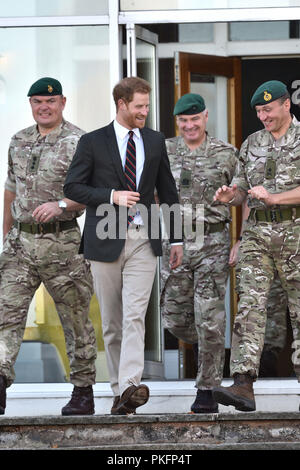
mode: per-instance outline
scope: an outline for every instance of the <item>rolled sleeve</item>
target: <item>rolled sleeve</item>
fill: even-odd
[[[7,177],[4,185],[5,189],[15,193],[16,191],[16,181],[13,169],[13,164],[10,152],[10,148],[8,154],[8,168]]]
[[[240,150],[239,157],[234,176],[232,180],[231,185],[232,187],[235,183],[237,185],[238,189],[242,191],[247,192],[250,187],[246,176],[245,167],[247,159],[248,147],[248,140],[246,140],[242,145]]]

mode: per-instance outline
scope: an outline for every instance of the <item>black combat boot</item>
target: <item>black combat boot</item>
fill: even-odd
[[[194,402],[191,407],[191,411],[194,413],[217,413],[218,411],[218,404],[214,399],[212,394],[212,390],[202,390],[198,389],[197,392],[196,398]]]
[[[93,415],[95,411],[94,405],[93,389],[91,385],[86,387],[82,387],[74,386],[72,394],[71,399],[62,409],[62,415],[66,416],[75,415]]]
[[[279,349],[267,349],[265,346],[264,348],[261,355],[259,373],[259,377],[263,378],[278,377],[278,372],[277,368],[278,364],[278,358],[280,351]]]
[[[6,392],[7,384],[6,379],[4,376],[0,376],[0,413],[2,416],[5,412],[6,404]]]
[[[227,406],[230,405],[234,406],[237,410],[242,411],[255,411],[256,407],[254,394],[253,387],[254,378],[247,374],[235,374],[233,378],[234,378],[234,384],[229,387],[215,387],[213,390],[213,396],[215,400],[219,403]]]

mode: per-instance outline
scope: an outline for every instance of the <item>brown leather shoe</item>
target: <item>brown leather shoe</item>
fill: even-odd
[[[6,404],[6,392],[7,384],[6,379],[4,376],[0,376],[0,413],[2,416],[5,412]]]
[[[111,414],[114,415],[122,415],[135,414],[135,409],[131,409],[128,407],[124,405],[122,405],[118,408],[120,401],[120,396],[115,396],[111,410]]]
[[[62,415],[66,416],[75,415],[93,415],[95,411],[94,408],[94,403],[93,390],[92,386],[80,387],[74,386],[71,399],[62,409]]]
[[[117,411],[120,410],[124,406],[133,412],[135,412],[136,408],[143,405],[148,401],[149,397],[149,388],[145,385],[142,384],[138,386],[133,385],[127,388],[123,393],[117,406]]]
[[[213,397],[215,401],[226,406],[230,405],[234,406],[237,410],[242,411],[255,411],[256,407],[254,394],[253,387],[254,378],[247,374],[235,374],[233,378],[234,378],[234,384],[229,387],[217,387],[213,388]]]
[[[113,415],[118,414],[117,411],[117,407],[119,403],[120,399],[120,396],[114,396],[113,404],[111,410],[111,414]]]

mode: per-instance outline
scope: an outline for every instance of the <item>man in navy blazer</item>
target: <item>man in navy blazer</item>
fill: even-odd
[[[66,197],[86,205],[86,218],[80,250],[90,262],[94,280],[95,291],[100,305],[104,341],[111,386],[114,396],[111,414],[135,413],[136,408],[146,403],[149,397],[149,387],[140,383],[144,366],[144,351],[145,317],[155,275],[158,256],[162,255],[159,213],[154,197],[155,189],[162,207],[175,209],[168,212],[167,230],[171,244],[170,265],[173,269],[181,264],[183,252],[181,230],[182,225],[176,187],[170,168],[163,134],[144,127],[149,110],[149,96],[151,88],[148,82],[137,77],[130,77],[122,80],[114,87],[113,95],[116,106],[116,119],[107,126],[82,136],[68,172],[64,188]],[[128,162],[128,158],[133,158],[134,163]]]

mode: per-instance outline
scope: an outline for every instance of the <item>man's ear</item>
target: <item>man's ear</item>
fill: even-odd
[[[126,106],[127,108],[127,102],[122,98],[120,98],[117,103],[118,110],[119,109],[124,110],[125,108]]]

